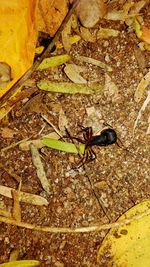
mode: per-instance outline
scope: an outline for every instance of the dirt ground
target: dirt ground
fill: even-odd
[[[139,111],[146,97],[146,92],[140,102],[136,103],[134,99],[134,93],[142,77],[147,73],[150,66],[150,52],[146,50],[141,53],[145,59],[146,65],[142,68],[135,54],[135,49],[139,42],[134,32],[130,32],[124,23],[103,21],[97,26],[108,27],[121,31],[117,38],[112,37],[106,40],[99,40],[93,43],[87,42],[82,39],[76,44],[72,45],[70,53],[73,63],[86,66],[86,73],[84,77],[89,81],[101,83],[104,87],[105,71],[93,65],[79,62],[76,58],[77,54],[88,56],[106,63],[113,69],[108,74],[116,86],[114,91],[107,87],[99,93],[90,95],[50,93],[39,90],[34,86],[35,93],[29,98],[20,101],[5,119],[1,120],[1,130],[0,145],[2,150],[0,156],[1,160],[0,167],[0,184],[17,189],[18,183],[12,174],[22,178],[21,190],[45,197],[48,201],[48,206],[37,206],[21,202],[21,221],[43,226],[64,227],[80,227],[114,222],[125,212],[136,204],[150,197],[149,169],[150,147],[150,136],[146,134],[150,107],[147,107],[133,135],[133,127]],[[11,252],[16,248],[19,252],[19,259],[34,259],[42,261],[40,266],[69,267],[86,266],[90,267],[99,266],[108,266],[107,263],[97,263],[96,258],[98,249],[108,231],[84,233],[69,233],[63,234],[42,232],[19,227],[0,222],[0,263],[8,261]],[[80,130],[80,126],[91,126],[96,133],[106,127],[112,127],[117,133],[119,146],[115,144],[105,147],[93,147],[96,154],[96,160],[78,168],[74,168],[79,156],[44,147],[39,149],[48,181],[52,184],[53,194],[49,196],[45,193],[37,177],[36,169],[33,164],[30,151],[22,151],[18,145],[4,151],[3,148],[26,138],[36,139],[55,130],[44,120],[41,114],[46,114],[51,122],[58,128],[61,108],[68,122],[67,127],[71,135],[75,136]],[[57,69],[52,69],[34,73],[32,78],[36,80],[47,79],[54,81],[69,81],[61,66]],[[13,200],[0,195],[1,208],[12,209]],[[12,129],[12,136],[6,138],[2,129]],[[150,19],[145,9],[143,15],[146,24]],[[59,54],[65,52],[60,49]],[[28,86],[23,90],[29,90]]]

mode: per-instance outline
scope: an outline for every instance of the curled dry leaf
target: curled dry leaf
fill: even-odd
[[[91,33],[89,29],[86,28],[81,26],[80,29],[80,34],[83,40],[85,40],[87,42],[96,42],[96,35]]]
[[[28,203],[34,205],[40,205],[38,206],[48,205],[48,201],[44,198],[40,196],[24,192],[20,191],[20,202],[23,202]],[[9,198],[12,198],[12,192],[14,189],[12,188],[0,185],[0,194]]]
[[[3,138],[13,138],[14,136],[17,132],[14,130],[7,127],[4,127],[0,129],[0,134],[1,134]]]
[[[68,52],[70,51],[71,47],[71,42],[69,36],[70,38],[71,32],[72,20],[70,17],[70,19],[65,26],[62,32],[62,41],[64,49]]]
[[[85,84],[88,82],[80,75],[80,71],[81,72],[85,71],[85,67],[78,66],[74,64],[66,64],[65,69],[64,67],[64,71],[67,76],[72,82],[80,84]]]
[[[143,95],[145,90],[150,83],[150,69],[147,74],[142,78],[136,90],[134,95],[134,99],[137,103],[140,102],[141,99]]]
[[[134,19],[134,18],[138,16],[140,11],[144,6],[146,4],[146,0],[141,0],[141,1],[134,3],[136,2],[130,1],[125,3],[122,10],[111,10],[106,14],[105,18],[108,20],[112,20],[117,21],[115,20],[125,21],[125,23],[127,19],[127,25],[129,24],[128,21],[129,20],[130,20],[130,24],[132,24]]]
[[[119,35],[120,31],[114,29],[104,28],[100,28],[100,29],[97,33],[97,39],[107,39],[111,37],[117,37]]]
[[[68,122],[68,121],[63,109],[61,107],[59,114],[59,118],[58,125],[60,130],[62,134],[65,134],[65,129],[67,128]]]
[[[37,148],[31,143],[30,146],[30,148],[32,156],[33,163],[36,168],[37,175],[39,179],[44,190],[49,194],[53,193],[52,192],[52,189],[50,184],[46,176],[46,174],[41,160],[40,155]]]
[[[78,55],[77,54],[76,59],[77,59],[82,62],[88,63],[99,67],[106,70],[107,71],[112,71],[112,68],[106,64],[100,61],[89,57]]]
[[[136,128],[138,123],[141,118],[142,114],[143,113],[150,102],[150,88],[148,91],[147,97],[144,102],[141,108],[138,113],[138,115],[134,124],[133,132],[134,134],[135,128]]]
[[[146,68],[146,59],[144,55],[143,51],[141,51],[141,49],[136,45],[134,45],[134,54],[137,62],[141,71],[144,73],[144,72]]]
[[[89,28],[93,27],[99,20],[100,18],[104,17],[104,16],[106,12],[106,6],[103,0],[80,0],[80,1],[76,9],[76,13],[80,20],[83,26]]]
[[[0,62],[0,89],[1,89],[7,85],[7,84],[11,79],[11,70],[10,66],[6,63],[4,62]]]
[[[106,73],[105,74],[105,80],[104,91],[104,95],[107,97],[111,97],[112,101],[115,101],[118,95],[118,88],[114,82],[112,80],[110,76]]]

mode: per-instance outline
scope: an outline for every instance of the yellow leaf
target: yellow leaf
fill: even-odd
[[[37,0],[24,0],[20,1],[16,0],[10,0],[4,1],[0,0],[0,48],[1,46],[0,53],[0,61],[6,63],[10,67],[11,73],[11,81],[7,83],[3,89],[0,89],[0,97],[7,92],[14,83],[30,68],[33,62],[35,46],[36,44],[37,30],[35,24],[35,17]]]
[[[13,261],[1,264],[0,263],[0,267],[30,267],[39,266],[40,264],[40,262],[36,260],[21,260],[17,261]]]
[[[104,240],[98,252],[98,260],[102,265],[100,266],[104,266],[111,267],[109,266],[118,267],[146,267],[150,266],[150,248],[149,250],[150,244],[150,215],[145,216],[140,219],[133,220],[130,224],[118,227],[117,229],[111,229]],[[118,222],[125,219],[130,218],[130,217],[141,213],[145,211],[150,208],[150,201],[148,200],[135,206],[129,210],[123,215],[119,218]]]

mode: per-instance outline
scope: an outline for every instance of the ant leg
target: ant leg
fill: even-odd
[[[85,142],[85,141],[81,139],[70,135],[70,134],[67,128],[65,128],[65,130],[67,134],[67,136],[63,136],[63,138],[71,138],[69,139],[73,142],[71,143],[74,143],[74,139],[75,140],[79,142],[84,144]]]
[[[88,162],[94,161],[96,158],[96,154],[92,148],[90,148],[89,151],[89,161]]]

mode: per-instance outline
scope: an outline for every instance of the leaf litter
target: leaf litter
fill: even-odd
[[[136,169],[135,172],[135,176],[132,170],[130,169],[134,170],[134,164],[133,159],[130,158],[131,166],[127,158],[121,161],[121,157],[120,154],[125,154],[120,150],[115,148],[115,153],[112,153],[112,151],[107,153],[110,150],[101,149],[101,153],[97,152],[99,156],[94,163],[90,165],[90,171],[87,166],[86,169],[88,173],[96,183],[98,178],[98,173],[101,179],[101,181],[105,180],[107,185],[105,188],[99,189],[100,191],[100,195],[104,197],[105,201],[110,205],[106,208],[108,208],[108,212],[111,216],[110,215],[110,220],[112,217],[112,221],[116,221],[114,220],[119,217],[119,215],[123,213],[125,209],[125,205],[128,210],[132,204],[132,207],[135,203],[141,200],[139,196],[140,195],[137,196],[135,189],[135,187],[138,193],[138,194],[142,191],[142,194],[148,195],[148,189],[147,192],[146,192],[141,190],[141,186],[142,182],[140,183],[139,183],[140,177],[142,181],[146,181],[147,178],[145,178],[147,174],[146,170],[144,169],[144,165],[141,165],[141,170],[140,172],[140,168],[135,168],[139,170],[138,174],[135,178],[136,173]],[[72,102],[69,107],[70,109],[67,113],[66,102],[69,103],[70,101],[70,97],[69,95],[67,96],[65,101],[61,99],[63,99],[63,98],[61,94],[56,96],[57,101],[60,101],[63,109],[67,114],[67,118],[68,121],[74,129],[74,131],[76,131],[78,120],[81,122],[80,118],[85,116],[84,109],[89,108],[87,107],[91,106],[91,102],[92,100],[94,106],[98,105],[98,107],[100,110],[103,116],[101,117],[105,119],[105,122],[107,119],[109,124],[113,123],[117,128],[117,132],[124,138],[129,142],[126,138],[130,139],[130,131],[132,130],[130,126],[130,120],[127,120],[128,115],[131,119],[133,115],[130,101],[131,97],[128,97],[128,103],[125,99],[120,103],[119,97],[117,100],[114,108],[114,110],[111,104],[112,101],[109,99],[113,99],[119,94],[123,95],[128,96],[130,95],[128,87],[132,90],[132,96],[133,94],[133,89],[131,89],[130,79],[128,77],[127,84],[127,88],[125,82],[127,81],[120,75],[125,75],[125,78],[127,78],[126,74],[130,75],[126,71],[128,70],[126,66],[121,66],[122,73],[120,70],[118,78],[115,74],[114,70],[116,66],[113,61],[110,64],[111,71],[112,73],[112,77],[109,77],[109,79],[105,77],[105,84],[102,86],[100,83],[101,89],[105,88],[105,90],[99,90],[97,95],[97,99],[95,98],[95,94],[93,94],[92,99],[91,101],[91,96],[90,95],[88,100],[89,100],[88,104],[84,104],[87,102],[84,102],[87,96],[80,96],[83,102],[81,103],[84,107],[82,110],[80,106],[78,103],[78,97],[76,98],[75,105],[72,107]],[[60,191],[58,195],[57,196],[57,201],[59,201],[64,204],[63,209],[63,213],[65,217],[65,205],[69,205],[67,202],[67,199],[63,199],[64,195],[64,192],[62,192],[63,182],[66,190],[65,193],[68,192],[67,197],[71,197],[69,199],[71,203],[72,206],[77,200],[77,205],[79,206],[80,205],[77,199],[76,200],[71,202],[72,192],[70,193],[71,188],[69,187],[67,188],[68,184],[65,184],[72,179],[72,176],[70,175],[71,171],[67,169],[68,165],[66,165],[65,166],[66,162],[67,153],[59,153],[59,159],[54,160],[56,156],[55,151],[54,153],[52,149],[50,150],[46,150],[49,155],[48,161],[52,155],[53,160],[51,161],[53,172],[54,180],[60,179],[61,183]],[[76,232],[76,229],[66,228],[62,228],[60,229],[56,227],[57,228],[49,227],[45,228],[42,226],[38,226],[38,223],[31,225],[33,224],[24,223],[24,221],[19,223],[14,220],[8,218],[8,221],[7,219],[2,217],[1,221],[22,227],[24,227],[40,231],[48,231],[57,233],[58,232],[62,233],[65,231],[69,233],[70,232]],[[125,18],[125,22],[132,26],[133,28],[133,18],[138,15],[138,20],[139,18],[139,12],[143,5],[144,6],[146,2],[144,1],[140,1],[139,6],[135,3],[127,3],[127,4],[123,9],[126,13],[128,18]],[[102,223],[100,227],[95,228],[95,226],[89,226],[84,228],[80,228],[79,231],[84,232],[92,231],[95,229],[100,230],[104,229],[108,229],[114,226],[115,227],[116,227],[120,226],[116,223],[111,223],[105,226]],[[84,192],[86,189],[87,185],[87,181],[85,182],[84,172],[80,171],[79,171],[82,176],[78,175],[78,182],[76,186],[75,184],[76,191],[78,187],[78,184],[82,182],[83,179],[84,181]],[[83,221],[83,224],[87,223],[88,225],[92,225],[91,221],[89,220],[90,218],[88,207],[84,210],[84,215],[86,219],[86,210],[88,211],[87,222]],[[70,219],[76,224],[76,219],[78,218],[81,219],[80,215],[80,209],[81,208],[77,209],[78,217],[73,217],[72,218],[70,213]],[[136,139],[136,147],[134,141],[132,139],[134,152],[135,154],[137,152],[137,148],[139,144],[139,140]],[[65,180],[62,174],[62,168],[59,172],[61,163],[64,167],[67,174],[69,173],[69,177],[64,174],[65,178]],[[114,82],[114,91],[111,87],[110,92],[112,94],[109,98],[109,89],[107,85],[112,82],[113,80]],[[117,169],[117,175],[113,175],[113,177],[112,178],[109,174],[110,169],[112,170],[113,168]],[[59,141],[61,142],[58,146],[57,141],[53,140],[52,141],[52,146],[56,141],[56,146],[59,151],[60,149],[59,145],[62,143],[67,143],[65,142]],[[52,220],[51,213],[48,219],[48,215],[46,218],[46,224],[47,226],[47,221],[49,222],[50,221],[49,225],[51,225],[51,220]],[[140,213],[139,217],[145,216],[149,214],[149,210],[144,213],[145,214]],[[95,53],[94,52],[92,56],[91,53],[88,57],[95,59],[97,58]],[[112,50],[110,54],[111,54],[111,59],[116,47],[116,45],[114,45]],[[76,207],[74,206],[73,205],[71,209],[73,213],[74,211],[74,216],[75,216]],[[58,90],[60,83],[58,83],[56,92],[62,93],[64,91]],[[58,113],[53,111],[53,114],[56,119],[59,113],[58,111]],[[59,174],[59,178],[55,176],[55,170],[57,170]],[[105,104],[103,100],[103,95],[105,92],[106,101]],[[82,54],[86,56],[88,53],[83,54],[83,53],[82,49],[78,54],[82,55]],[[124,59],[121,63],[123,65],[125,60],[127,65],[128,67],[128,61],[127,63],[125,56]],[[97,222],[102,216],[100,217],[96,217],[93,219]],[[95,204],[91,203],[93,204],[90,208],[90,213],[94,207]],[[104,65],[105,67],[103,67],[104,71],[108,71],[108,68]],[[122,199],[122,194],[125,194],[124,201],[123,203]],[[142,132],[142,140],[145,140],[144,132],[143,134]],[[102,235],[100,235],[98,239],[98,242],[100,242]],[[57,224],[62,225],[63,220],[61,219],[61,221]],[[109,52],[109,47],[107,47],[107,43],[105,41],[104,45],[105,44]],[[143,150],[145,145],[145,141],[142,143]],[[131,219],[135,220],[138,218],[133,216]],[[123,112],[124,108],[126,111],[126,117]],[[130,221],[128,220],[123,222],[128,224]],[[82,196],[83,192],[80,196],[80,201],[81,203]],[[119,36],[112,38],[118,40]],[[93,263],[93,254],[90,260],[90,261],[92,261]],[[133,82],[135,83],[138,82],[134,80],[134,75],[133,77]],[[74,149],[71,143],[71,149],[75,150],[75,146]],[[141,184],[140,185],[139,192],[138,191],[138,184]],[[65,225],[68,221],[64,218]],[[70,35],[71,31],[69,32],[68,30],[68,34],[67,39],[69,35]],[[81,113],[78,113],[78,109],[80,109]],[[134,193],[133,191],[132,184],[133,183],[134,189]],[[127,191],[131,195],[126,195]],[[87,253],[89,256],[89,251],[87,248]],[[69,52],[72,48],[73,47],[69,47]],[[46,106],[49,103],[45,102],[44,102]],[[55,207],[57,211],[58,206],[56,205]],[[56,121],[56,126],[58,122],[58,118]],[[85,194],[84,198],[85,200],[87,196]],[[120,80],[122,81],[123,85],[121,85]],[[73,113],[72,115],[70,114],[73,109]],[[145,159],[145,163],[146,165],[146,160],[143,156],[144,161]],[[108,191],[104,192],[107,187]],[[114,58],[118,56],[116,53]],[[76,94],[80,92],[76,90]],[[121,188],[125,188],[123,192]],[[16,146],[14,146],[15,150],[16,152]],[[109,160],[109,155],[111,158],[111,160]],[[82,193],[82,186],[80,190]],[[109,198],[109,193],[111,196],[111,198]],[[71,246],[70,244],[70,248],[69,252],[71,250]],[[61,258],[65,261],[64,257]],[[64,82],[64,88],[66,84]],[[109,108],[108,105],[107,100],[109,103]],[[133,104],[135,109],[135,106],[132,102],[132,106]],[[137,133],[137,136],[139,136],[139,133]],[[73,218],[75,218],[75,221],[73,221]],[[57,223],[54,221],[52,221],[53,223]],[[73,242],[73,239],[71,239],[71,242]],[[95,245],[96,243],[96,239],[94,239],[95,241]],[[85,99],[84,99],[81,97],[85,97]],[[53,127],[51,123],[49,124]],[[40,131],[43,129],[41,127]],[[118,158],[115,156],[117,154]],[[136,184],[136,179],[138,180]],[[120,194],[121,192],[121,198],[120,196],[119,198]],[[58,218],[56,215],[57,219],[55,220],[58,220]],[[135,41],[135,38],[132,39]],[[131,66],[133,62],[132,63],[130,62]],[[102,94],[102,99],[101,96],[101,92]],[[75,109],[77,111],[75,112],[74,112]],[[57,181],[58,185],[60,184]],[[69,206],[68,207],[68,212],[69,210]],[[95,266],[95,262],[94,261],[94,266]],[[106,28],[108,27],[106,24]],[[91,62],[88,64],[92,64]],[[100,78],[100,74],[98,77]],[[115,95],[116,91],[117,95]],[[142,91],[142,95],[143,97],[143,93]],[[74,109],[72,108],[74,107],[76,108]],[[118,108],[119,106],[119,110],[118,112]],[[118,113],[119,111],[119,115],[117,115]],[[35,128],[35,124],[33,124],[34,126]],[[66,151],[64,150],[62,149],[62,151]],[[118,160],[120,161],[118,164]],[[67,219],[69,219],[68,217],[67,215]],[[80,264],[81,262],[79,258]],[[96,46],[95,42],[94,45]],[[7,151],[2,151],[4,152],[8,151],[6,150]],[[130,181],[132,181],[132,182],[131,184]],[[125,90],[124,87],[122,87],[125,86]],[[108,94],[106,94],[107,91]],[[122,170],[119,169],[122,168]],[[80,251],[80,249],[77,250]],[[61,253],[61,251],[58,252]],[[119,42],[118,45],[120,44]],[[130,54],[130,49],[129,52]],[[40,113],[35,113],[38,114]],[[76,126],[75,128],[74,125]],[[39,133],[39,128],[38,131]],[[105,160],[102,159],[104,158]],[[35,220],[36,222],[36,217]],[[104,237],[104,232],[103,235]],[[43,239],[44,241],[44,236]]]

